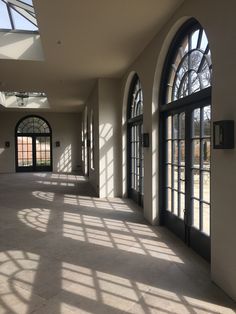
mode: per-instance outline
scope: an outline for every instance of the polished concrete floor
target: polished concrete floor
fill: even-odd
[[[107,200],[95,198],[87,182],[82,176],[36,173],[34,174],[20,174],[0,175],[0,313],[14,313],[18,314],[31,313],[54,314],[71,313],[143,313],[147,314],[156,313],[191,313],[235,313],[235,304],[217,287],[210,281],[209,265],[167,230],[161,227],[150,227],[144,220],[141,213],[130,200],[112,199]]]

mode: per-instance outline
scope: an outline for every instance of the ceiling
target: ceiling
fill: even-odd
[[[42,43],[45,61],[0,60],[0,81],[5,90],[14,91],[21,90],[46,92],[52,111],[80,111],[90,92],[97,78],[115,78],[120,77],[141,52],[184,0],[52,0],[48,1],[34,0],[34,4]]]

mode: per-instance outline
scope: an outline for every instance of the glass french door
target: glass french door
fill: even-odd
[[[51,154],[51,137],[42,135],[43,134],[37,135],[35,134],[31,135],[18,135],[16,139],[17,139],[17,153],[16,170],[21,172],[34,171],[52,171]]]
[[[129,133],[129,148],[130,146],[129,156],[128,160],[130,161],[129,172],[129,187],[128,191],[129,193],[129,197],[133,199],[137,203],[142,206],[143,204],[143,196],[144,192],[143,188],[144,168],[144,161],[142,139],[143,129],[143,125],[142,121],[138,121],[140,122],[135,123],[130,126]]]
[[[211,106],[205,102],[200,105],[196,104],[170,112],[166,112],[164,118],[165,122],[164,151],[164,160],[165,164],[164,177],[164,193],[165,197],[164,206],[164,217],[165,225],[173,231],[179,236],[190,246],[207,259],[210,260],[210,172],[211,122]]]

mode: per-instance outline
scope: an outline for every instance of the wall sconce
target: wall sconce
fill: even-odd
[[[55,144],[56,147],[60,147],[60,141],[56,141]]]
[[[149,133],[143,133],[143,137],[142,135],[143,139],[142,137],[143,143],[143,147],[148,148],[149,146]]]
[[[5,148],[9,148],[10,146],[10,142],[9,141],[5,141]]]
[[[217,121],[213,122],[213,148],[216,149],[233,149],[234,147],[234,121],[232,120],[223,120],[221,121]]]

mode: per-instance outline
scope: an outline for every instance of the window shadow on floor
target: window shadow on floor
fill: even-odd
[[[1,218],[0,223],[0,312],[5,313],[132,313],[236,313],[232,310],[235,305],[221,290],[211,283],[208,264],[192,251],[187,248],[182,242],[164,228],[149,226],[143,218],[142,214],[132,202],[122,199],[100,199],[90,196],[77,195],[69,184],[77,182],[77,178],[55,177],[35,177],[26,175],[1,178],[0,191],[5,179],[7,185],[15,190],[13,203],[12,193],[5,191],[4,195],[0,192],[0,196],[3,201],[0,205]],[[57,182],[57,184],[44,184],[39,181]],[[69,185],[59,185],[65,182]]]

